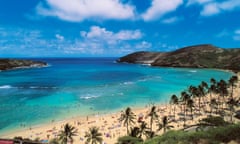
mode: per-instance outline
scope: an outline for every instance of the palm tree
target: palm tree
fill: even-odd
[[[191,118],[193,121],[193,114],[192,113],[194,105],[194,102],[191,98],[187,100],[187,106],[190,110],[191,114]]]
[[[129,135],[129,125],[131,125],[135,123],[134,121],[135,117],[135,115],[132,111],[131,108],[127,107],[128,108],[124,111],[126,112],[122,112],[121,117],[119,119],[120,122],[123,122],[124,126],[126,126],[127,130],[127,134]]]
[[[211,85],[209,88],[210,96],[210,101],[212,98],[212,93],[217,93],[217,89],[216,80],[213,78],[210,79]]]
[[[99,132],[99,128],[94,126],[95,127],[90,127],[89,130],[90,131],[85,133],[85,138],[87,138],[86,141],[87,144],[91,143],[92,144],[99,144],[97,143],[101,144],[103,140],[102,137],[102,133]]]
[[[135,126],[136,127],[131,128],[131,130],[129,136],[138,138],[139,136],[140,138],[140,128]]]
[[[184,108],[184,126],[185,128],[186,114],[186,106],[187,102],[190,97],[189,94],[184,91],[184,92],[181,93],[181,101],[183,102]]]
[[[195,87],[196,86],[191,86],[189,91],[194,98],[198,98],[198,108],[199,114],[200,116],[200,112],[201,104],[200,106],[201,102],[201,96],[199,88]]]
[[[143,123],[142,121],[139,127],[139,138],[142,138],[142,135],[146,135],[146,137],[149,131],[151,129],[147,127],[147,123],[143,121]]]
[[[235,108],[235,106],[238,106],[238,101],[232,98],[227,102],[227,106],[228,105],[231,115],[230,120],[230,122],[233,122],[233,118],[232,120],[233,117],[233,115]]]
[[[216,80],[213,78],[211,78],[210,81],[212,85],[216,85]]]
[[[202,95],[204,98],[209,91],[209,87],[207,83],[203,81],[202,80],[201,85],[203,88],[203,95]],[[205,99],[204,102],[206,102]]]
[[[212,98],[210,101],[210,116],[212,114],[212,110],[213,108],[216,109],[215,112],[217,115],[218,108],[218,104],[215,98]]]
[[[216,93],[217,89],[215,84],[214,86],[213,83],[209,88],[209,90],[208,90],[210,93],[210,101],[212,98],[212,93]]]
[[[179,101],[177,96],[176,95],[172,95],[171,98],[170,103],[174,105],[174,119],[175,121],[175,117],[176,105],[177,105]]]
[[[198,88],[199,96],[198,94],[199,98],[199,105],[201,108],[201,104],[200,106],[201,102],[201,98],[205,96],[205,91],[203,86],[201,85],[199,85]]]
[[[188,91],[191,96],[194,97],[194,90],[197,88],[195,86],[191,85],[190,87],[189,85]]]
[[[202,85],[204,92],[204,94],[205,96],[208,91],[209,87],[207,83],[203,81],[201,83],[201,87]]]
[[[67,123],[66,125],[65,123],[64,129],[60,131],[60,132],[59,136],[58,134],[60,142],[63,144],[67,144],[67,142],[73,143],[73,136],[77,136],[77,130],[76,128],[72,126]]]
[[[152,138],[153,137],[155,133],[149,130],[151,129],[147,127],[147,123],[143,121],[143,123],[142,121],[139,127],[136,126],[132,128],[131,126],[131,130],[128,136],[136,138],[139,138],[139,140],[142,140],[142,135],[145,135],[147,139],[148,138]]]
[[[231,87],[231,98],[233,98],[233,90],[235,86],[235,84],[238,80],[238,77],[236,76],[232,76],[229,80],[229,84]]]
[[[156,106],[152,106],[150,112],[148,113],[148,117],[150,117],[150,129],[152,132],[152,129],[153,121],[158,119],[158,116],[156,110]]]
[[[221,81],[217,83],[218,93],[219,91],[219,96],[221,96],[223,100],[222,103],[222,112],[223,110],[223,106],[225,102],[225,96],[227,96],[228,95],[227,84],[224,80],[219,80]]]
[[[202,87],[206,89],[208,89],[208,84],[206,82],[202,81],[201,84]]]
[[[160,123],[158,123],[158,130],[159,132],[162,128],[163,129],[163,133],[167,132],[165,131],[174,127],[171,125],[169,125],[169,121],[167,116],[165,116],[162,118],[162,122]]]

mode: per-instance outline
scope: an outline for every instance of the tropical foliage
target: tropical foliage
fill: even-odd
[[[169,125],[169,120],[167,116],[165,116],[162,118],[162,122],[160,123],[158,123],[158,130],[159,130],[163,129],[163,133],[167,132],[165,131],[168,130],[174,127],[175,126]]]
[[[135,121],[135,115],[132,111],[131,108],[128,107],[123,113],[122,111],[121,117],[119,119],[120,122],[123,122],[124,126],[126,126],[127,130],[127,134],[129,134],[129,125],[131,125],[135,123],[134,119]]]
[[[237,76],[234,76],[229,79],[229,81],[221,80],[218,81],[213,78],[210,79],[209,83],[203,81],[197,86],[190,86],[188,89],[181,92],[180,97],[174,94],[171,96],[170,103],[173,108],[173,115],[165,116],[161,116],[156,106],[152,106],[146,116],[149,118],[149,123],[144,122],[142,125],[146,129],[144,133],[147,139],[153,139],[151,140],[147,140],[146,143],[177,143],[178,139],[180,143],[198,143],[202,140],[205,141],[214,140],[214,134],[225,134],[223,128],[216,129],[212,131],[209,131],[213,135],[201,137],[210,128],[208,127],[217,128],[223,126],[229,126],[233,121],[233,117],[236,110],[240,103],[240,98],[234,96],[234,89],[236,88]],[[142,134],[141,127],[135,126],[131,128],[131,131],[128,137],[124,137],[125,143],[129,137],[129,139],[130,144],[134,138],[142,138]],[[183,130],[186,130],[192,127],[196,127],[195,130],[202,130],[198,132],[194,132],[182,133],[181,131],[173,132],[174,131],[166,132],[173,127],[172,122],[178,123],[178,125],[182,125]],[[198,124],[191,125],[186,121],[192,120],[200,116],[204,117],[206,118],[200,119]],[[181,108],[181,113],[176,114],[176,110],[177,106]],[[167,133],[162,136],[157,136],[158,132],[162,130],[164,134]],[[156,122],[157,131],[152,130]],[[215,141],[224,142],[224,140],[218,140],[216,137]],[[232,130],[234,131],[240,126],[238,125]],[[169,137],[174,137],[176,133],[176,139],[171,138]],[[225,119],[226,115],[229,119]],[[148,127],[150,127],[150,132],[148,128]],[[227,131],[230,133],[232,131]],[[228,122],[224,121],[228,120]],[[157,139],[157,141],[154,140]]]
[[[158,115],[156,111],[156,106],[152,106],[150,111],[147,116],[150,117],[150,129],[152,132],[152,128],[154,120],[158,120]]]
[[[90,127],[88,132],[86,132],[85,136],[86,140],[86,144],[101,144],[103,140],[102,138],[102,134],[99,132],[99,128],[95,127]]]
[[[156,137],[150,140],[148,140],[143,144],[211,144],[228,143],[234,140],[236,144],[240,142],[240,132],[239,134],[240,128],[240,124],[236,124],[234,125],[222,126],[204,131],[192,132],[187,132],[179,130],[177,131],[170,131],[162,135],[163,136]]]
[[[58,135],[59,137],[59,141],[60,139],[61,144],[67,144],[68,142],[73,143],[73,136],[77,136],[77,132],[76,128],[72,126],[67,123],[67,124],[64,125],[64,129],[60,131],[59,135]]]

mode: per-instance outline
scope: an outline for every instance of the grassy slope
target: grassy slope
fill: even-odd
[[[161,136],[159,136],[145,142],[144,144],[190,144],[212,144],[227,143],[235,139],[236,143],[240,143],[240,124],[235,124],[233,125],[232,125],[210,129],[206,131],[191,132],[177,131],[170,131],[165,134]]]

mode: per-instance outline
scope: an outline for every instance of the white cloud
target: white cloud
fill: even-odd
[[[238,29],[234,31],[234,34],[233,39],[237,41],[240,41],[240,29]]]
[[[156,20],[156,19],[160,18],[164,15],[170,12],[175,11],[182,3],[183,5],[183,0],[153,0],[150,8],[143,14],[142,13],[142,18],[146,21]]]
[[[89,38],[96,38],[100,37],[111,38],[111,36],[114,34],[110,31],[108,31],[104,28],[102,28],[97,26],[93,26],[91,27],[89,32],[85,32],[86,36]],[[83,33],[84,33],[84,31],[80,32]]]
[[[185,5],[189,6],[195,4],[200,4],[200,5],[208,3],[214,1],[212,0],[188,0],[187,4]]]
[[[137,49],[148,49],[152,47],[152,44],[146,41],[142,41],[142,42],[136,44],[135,47]]]
[[[225,37],[230,35],[230,33],[225,29],[223,30],[217,34],[216,33],[216,37],[220,38]]]
[[[134,40],[141,39],[143,36],[142,32],[139,30],[122,30],[118,32],[115,33],[111,31],[106,30],[106,28],[102,28],[98,26],[92,26],[89,31],[90,32],[82,31],[80,33],[82,37],[91,38],[103,39],[107,41],[111,41],[126,40]]]
[[[79,40],[81,41],[77,43],[77,48],[73,49],[70,50],[73,51],[77,51],[86,52],[94,54],[101,54],[106,53],[104,54],[118,55],[127,54],[127,53],[135,51],[141,47],[142,49],[150,47],[150,43],[145,42],[141,43],[141,46],[140,46],[139,42],[142,38],[144,34],[139,30],[121,30],[116,32],[105,29],[107,28],[97,26],[93,26],[91,27],[90,27],[89,31],[81,31],[80,33],[82,40]],[[92,50],[89,52],[88,48]],[[69,47],[68,49],[68,53],[69,51]]]
[[[115,34],[116,39],[121,40],[132,40],[141,39],[143,35],[140,30],[133,30],[135,31],[127,30],[123,30]]]
[[[238,0],[226,0],[222,2],[213,1],[206,3],[202,3],[203,7],[203,11],[202,9],[201,14],[203,16],[210,16],[214,15],[228,11],[232,11],[238,8],[240,8],[240,1]]]
[[[12,27],[8,27],[0,28],[0,53],[9,56],[36,57],[43,56],[41,57],[62,56],[100,56],[115,56],[124,55],[138,50],[151,49],[152,45],[151,43],[143,40],[144,34],[139,30],[121,30],[114,32],[102,27],[96,26],[91,27],[88,31],[81,31],[79,35],[75,37],[65,37],[61,34],[64,32],[54,30],[46,31],[16,27]],[[51,37],[53,32],[55,33],[54,37]],[[76,30],[76,34],[78,33]]]
[[[64,40],[64,36],[60,35],[61,34],[56,34],[55,37],[59,40]]]
[[[240,29],[236,30],[235,29],[235,34],[239,34],[240,36]]]
[[[85,31],[80,31],[81,38],[82,37],[86,37],[87,36],[87,32]]]
[[[230,11],[236,8],[240,8],[240,1],[238,0],[230,0],[223,2],[219,4],[219,7],[223,10]]]
[[[20,56],[24,57],[35,56],[46,56],[52,54],[54,50],[52,51],[52,46],[55,45],[55,46],[59,44],[57,41],[46,39],[43,38],[43,34],[40,30],[32,29],[25,29],[17,27],[12,27],[10,26],[5,28],[1,30],[7,33],[2,37],[1,38],[0,49],[0,53],[3,53],[8,56]],[[51,49],[46,50],[47,47],[51,48]],[[50,53],[48,52],[51,51]]]
[[[172,17],[162,20],[162,23],[169,24],[174,23],[178,21],[182,20],[182,18],[176,17]]]
[[[217,14],[221,11],[220,10],[217,3],[211,3],[206,5],[205,5],[202,11],[201,10],[201,15],[204,16],[209,16]]]
[[[161,42],[157,44],[158,49],[160,49],[160,51],[172,51],[177,49],[180,47],[178,45],[174,45],[162,42]]]
[[[77,22],[82,21],[88,19],[116,19],[120,20],[125,19],[130,19],[134,18],[135,14],[134,13],[135,9],[136,8],[129,4],[124,4],[119,0],[100,0],[102,1],[96,0],[71,0],[71,2],[70,2],[66,0],[45,0],[45,3],[41,2],[37,5],[36,10],[38,14],[45,16],[53,16],[63,20]]]

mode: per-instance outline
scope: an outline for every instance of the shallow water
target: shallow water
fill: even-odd
[[[75,116],[84,115],[117,111],[128,106],[142,107],[151,103],[168,103],[170,97],[173,93],[178,95],[190,85],[197,85],[202,81],[209,82],[209,78],[221,79],[228,80],[232,74],[225,71],[202,69],[165,68],[119,63],[114,62],[116,58],[60,58],[56,59],[50,58],[48,59],[39,59],[50,63],[49,67],[40,68],[24,69],[15,70],[0,72],[0,132],[4,132],[8,130],[17,128],[22,124],[32,125],[45,122],[49,122],[53,119],[56,120]]]

